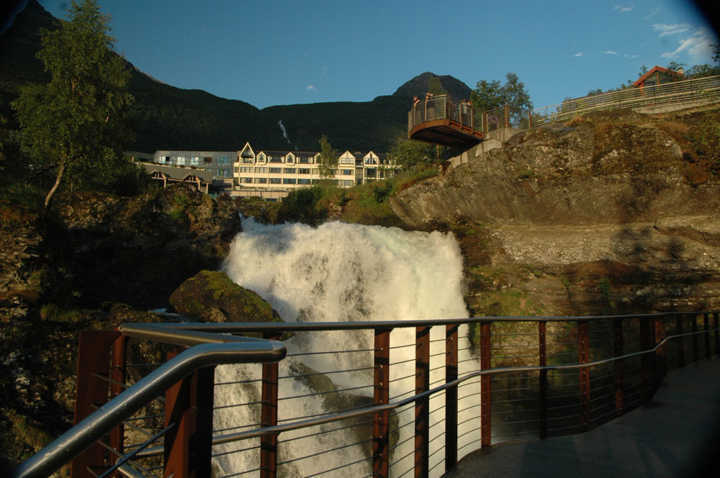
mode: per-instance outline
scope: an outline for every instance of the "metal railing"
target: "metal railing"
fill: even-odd
[[[467,101],[455,103],[445,95],[429,96],[423,101],[415,101],[408,115],[408,133],[412,131],[423,123],[438,120],[449,119],[458,128],[485,135],[495,130],[509,128],[524,130],[560,121],[567,121],[577,116],[593,112],[625,108],[659,107],[667,105],[682,104],[689,106],[720,102],[720,75],[634,88],[628,88],[616,91],[567,100],[562,103],[534,109],[517,108],[507,104],[491,110],[479,112]]]
[[[616,91],[567,100],[560,104],[548,106],[533,110],[533,124],[537,126],[557,121],[566,121],[576,116],[592,112],[624,108],[636,108],[684,103],[691,104],[695,103],[702,104],[709,102],[720,101],[720,75],[634,88],[627,88]]]
[[[408,113],[408,132],[411,132],[414,128],[422,123],[439,120],[449,120],[454,126],[473,131],[481,131],[480,118],[476,118],[473,109],[472,104],[468,101],[455,102],[445,94],[441,95],[428,96],[422,101],[418,100],[414,101],[412,108]]]
[[[542,438],[588,430],[648,401],[668,369],[718,354],[720,347],[719,312],[607,316],[469,318],[465,319],[318,323],[209,323],[123,324],[117,332],[92,332],[81,340],[77,412],[90,403],[108,401],[105,405],[22,465],[13,476],[46,476],[74,456],[73,476],[108,476],[116,471],[127,476],[189,476],[209,476],[211,465],[216,476],[276,476],[278,472],[314,476],[348,473],[363,476],[437,476],[454,467],[459,458],[479,448],[509,440]],[[157,348],[157,343],[192,346],[166,363]],[[133,385],[131,368],[152,367],[161,364]],[[286,349],[278,342],[234,336],[259,333],[268,338],[284,336]],[[153,408],[148,401],[166,390],[164,401]],[[249,362],[241,368],[214,365]],[[342,347],[337,334],[346,334]]]

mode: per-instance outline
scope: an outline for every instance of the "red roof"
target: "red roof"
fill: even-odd
[[[649,78],[653,73],[660,72],[665,73],[679,77],[681,77],[684,75],[682,73],[669,69],[658,66],[654,66],[654,67],[641,76],[640,78],[633,83],[634,87],[642,86],[647,78]]]

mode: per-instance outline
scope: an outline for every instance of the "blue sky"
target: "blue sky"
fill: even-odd
[[[594,88],[612,88],[637,77],[641,66],[666,65],[671,60],[688,65],[711,62],[710,44],[717,41],[713,31],[688,3],[676,0],[593,1],[463,1],[443,2],[419,0],[414,1],[234,0],[211,0],[204,2],[181,0],[98,0],[104,13],[110,15],[116,50],[144,72],[161,81],[182,88],[202,89],[221,97],[242,100],[261,108],[273,105],[337,101],[368,101],[377,96],[391,94],[404,82],[425,71],[454,76],[472,87],[480,80],[502,80],[507,72],[516,72],[527,88],[536,107],[560,103],[564,98],[582,96]],[[63,18],[67,0],[40,0],[53,15]]]

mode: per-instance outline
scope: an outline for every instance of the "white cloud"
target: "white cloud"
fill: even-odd
[[[616,51],[610,50],[604,50],[602,53],[606,55],[617,55],[618,53]]]
[[[663,37],[669,35],[673,35],[677,34],[684,33],[690,30],[690,25],[683,23],[681,24],[653,24],[652,26],[655,31],[660,33],[659,37]]]
[[[310,84],[306,86],[306,90],[309,91],[317,91],[316,85]]]
[[[583,52],[578,52],[573,55],[575,57],[581,57],[583,56]]]
[[[633,5],[614,5],[614,10],[619,12],[620,13],[626,13],[632,11],[634,7]]]
[[[657,15],[661,9],[660,7],[653,9],[649,14],[642,18],[645,20],[649,20]]]
[[[635,54],[623,54],[624,58],[631,59],[635,59],[639,57],[639,55]]]
[[[708,61],[712,55],[714,39],[711,33],[706,28],[697,28],[690,37],[684,38],[678,41],[678,47],[672,51],[662,53],[662,58],[675,58],[682,53],[688,54],[694,62]]]

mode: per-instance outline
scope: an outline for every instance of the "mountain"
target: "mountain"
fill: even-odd
[[[132,73],[129,88],[135,99],[129,116],[136,135],[135,144],[129,149],[152,152],[158,149],[193,149],[226,150],[238,149],[247,141],[261,149],[282,149],[317,150],[320,136],[325,134],[336,149],[388,151],[398,136],[406,135],[408,110],[413,96],[423,96],[431,85],[439,85],[454,98],[469,98],[470,88],[462,82],[450,76],[438,76],[428,71],[403,84],[391,95],[378,97],[368,102],[334,102],[266,107],[261,110],[246,102],[220,98],[204,91],[177,88],[158,81],[137,69],[128,61],[128,67]],[[29,0],[12,25],[0,37],[0,114],[12,120],[13,116],[9,103],[17,96],[19,86],[30,81],[47,81],[48,77],[35,55],[41,44],[40,29],[57,29],[62,24],[34,0]],[[280,121],[287,135],[286,140]]]

